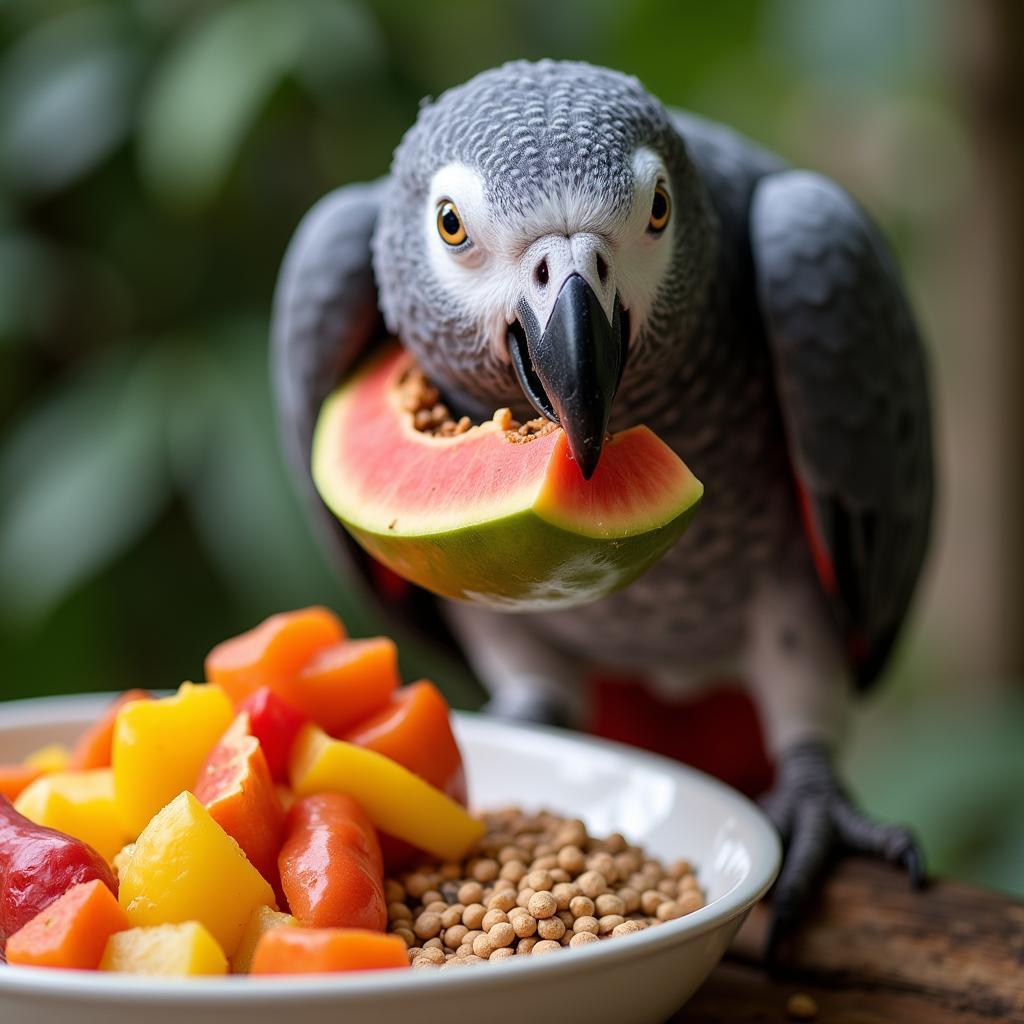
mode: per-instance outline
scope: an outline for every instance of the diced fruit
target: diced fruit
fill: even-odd
[[[217,645],[206,658],[205,669],[208,680],[222,686],[237,705],[260,687],[267,686],[277,690],[281,683],[294,677],[317,652],[346,638],[344,626],[333,613],[321,606],[273,615],[250,631]]]
[[[66,746],[57,743],[47,745],[42,748],[31,753],[24,760],[24,764],[37,769],[43,773],[62,771],[68,767],[70,756],[70,752]]]
[[[251,974],[320,973],[409,967],[405,943],[401,937],[377,932],[338,928],[322,929],[276,929],[263,935],[256,948],[251,969]]]
[[[423,680],[396,691],[386,707],[341,737],[348,741],[375,751],[397,762],[462,804],[466,803],[466,781],[461,753],[451,729],[449,707],[443,696],[430,681]]]
[[[134,927],[199,920],[208,929],[228,957],[236,951],[246,924],[256,907],[274,904],[274,894],[270,886],[247,859],[238,844],[215,821],[191,792],[183,792],[156,814],[137,839],[120,870],[120,899]]]
[[[38,825],[18,813],[6,798],[0,797],[0,947],[6,939],[77,883],[99,880],[113,892],[117,893],[117,884],[108,865],[100,855],[85,843],[55,830]]]
[[[15,803],[16,810],[38,824],[58,830],[89,844],[109,862],[121,848],[127,839],[115,799],[113,773],[110,767],[86,771],[49,773],[38,778],[23,791]]]
[[[10,964],[81,969],[97,969],[110,936],[130,927],[127,916],[108,887],[98,880],[75,885],[28,922],[8,939],[5,953]]]
[[[112,935],[108,942],[100,966],[100,970],[159,976],[224,975],[227,971],[227,960],[216,940],[200,922],[189,921],[183,923],[134,928]]]
[[[279,882],[277,859],[284,836],[284,812],[259,742],[250,732],[250,720],[247,712],[241,712],[206,759],[193,789],[194,795],[206,808],[214,820],[238,843],[249,860],[269,883],[277,889]]]
[[[383,863],[375,829],[367,814],[352,798],[340,793],[320,793],[297,800],[288,814],[287,837],[279,858],[282,886],[291,911],[302,924],[320,927],[351,927],[383,931],[387,924],[387,910],[383,887]]]
[[[41,769],[35,766],[22,763],[20,764],[0,764],[0,795],[12,801],[33,781],[43,774]]]
[[[250,718],[250,731],[260,742],[272,777],[277,783],[287,780],[288,761],[298,733],[307,722],[307,716],[285,702],[268,687],[262,687],[244,700],[239,706],[239,711],[248,711]]]
[[[218,686],[183,683],[175,696],[153,701],[137,701],[126,704],[119,710],[114,727],[113,764],[116,797],[122,822],[130,838],[138,835],[156,812],[181,792],[193,786],[203,762],[232,720],[233,710],[227,695]]]
[[[276,910],[268,906],[261,906],[254,911],[244,931],[238,948],[231,959],[231,972],[239,974],[250,973],[252,959],[257,945],[264,934],[277,928],[297,926],[297,922],[294,916]]]
[[[386,706],[391,695],[399,684],[397,647],[391,639],[384,637],[347,640],[319,651],[294,678],[282,681],[278,691],[284,699],[303,712],[330,734],[339,735]]]
[[[293,787],[299,797],[324,792],[344,792],[360,804],[376,827],[445,860],[456,860],[484,833],[483,823],[472,817],[455,801],[402,766],[375,751],[331,738],[316,726],[307,726],[300,735],[291,760],[290,773]]]
[[[81,735],[72,750],[69,758],[68,767],[73,770],[101,768],[110,766],[114,725],[120,708],[133,700],[150,700],[153,696],[143,689],[133,689],[120,694],[108,707],[101,717]]]

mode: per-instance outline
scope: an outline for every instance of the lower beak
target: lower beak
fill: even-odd
[[[526,301],[519,303],[519,320],[510,333],[510,355],[522,388],[536,410],[564,428],[571,453],[588,481],[597,467],[606,434],[612,403],[622,374],[627,354],[622,309],[617,296],[610,323],[594,291],[581,275],[575,272],[565,279],[543,332]]]

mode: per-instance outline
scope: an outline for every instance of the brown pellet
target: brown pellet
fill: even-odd
[[[487,905],[490,911],[497,910],[503,912],[507,912],[516,906],[516,891],[507,889],[502,889],[495,892],[488,901]]]
[[[409,907],[403,903],[392,903],[388,905],[387,910],[389,921],[395,921],[404,919],[412,921],[412,913]]]
[[[606,893],[597,897],[595,901],[595,906],[598,917],[609,915],[624,915],[625,909],[623,900],[617,895],[610,893]]]
[[[543,891],[550,891],[554,883],[549,873],[545,870],[532,870],[526,877],[527,885],[538,892]]]
[[[547,939],[558,940],[565,934],[566,928],[563,922],[557,917],[550,917],[544,919],[538,920],[537,927],[538,933],[542,939]]]
[[[608,882],[616,880],[617,876],[617,871],[614,859],[611,855],[605,852],[598,852],[587,858],[586,865],[589,870],[597,872]]]
[[[479,929],[486,913],[485,907],[480,902],[474,902],[467,905],[462,915],[462,921],[469,929]]]
[[[557,903],[555,898],[550,892],[544,891],[537,891],[530,899],[527,906],[528,911],[531,915],[539,920],[552,917],[555,913],[557,909]]]
[[[519,883],[528,873],[526,866],[522,861],[517,859],[505,863],[500,870],[499,877],[507,880],[515,884]]]
[[[406,897],[405,888],[398,881],[389,878],[385,880],[384,889],[385,898],[389,906],[393,904],[400,904]]]
[[[581,895],[573,898],[570,902],[569,909],[573,916],[577,918],[585,916],[592,916],[595,912],[595,904],[593,900],[586,896]]]
[[[441,914],[441,922],[443,927],[447,929],[457,925],[461,922],[462,916],[465,909],[462,904],[456,903],[446,908]]]
[[[611,914],[603,916],[598,919],[599,933],[600,935],[610,934],[615,927],[623,923],[625,919],[620,915]]]
[[[556,882],[551,891],[552,896],[555,898],[557,906],[559,910],[564,910],[568,909],[573,899],[581,894],[578,886],[571,882]]]
[[[507,922],[498,922],[489,929],[487,934],[493,948],[497,948],[511,945],[516,936],[513,926]]]
[[[682,893],[675,902],[681,911],[681,915],[685,915],[702,908],[704,905],[704,900],[698,891],[692,890],[687,890]]]
[[[472,950],[475,955],[487,960],[494,948],[490,938],[487,934],[479,934],[473,941],[472,946]]]
[[[573,934],[568,944],[570,948],[575,948],[599,941],[598,936],[590,931],[585,931]]]
[[[438,965],[445,962],[444,952],[440,949],[436,947],[425,947],[417,958],[420,961],[426,961],[432,964]]]
[[[443,949],[443,943],[440,937],[436,936],[423,942],[423,948],[425,949],[434,948]]]
[[[643,926],[639,921],[633,920],[626,920],[615,926],[610,933],[612,937],[620,937],[626,935],[635,933],[643,930]]]
[[[448,903],[442,900],[433,900],[428,902],[424,901],[424,911],[433,913],[442,914],[448,909],[449,905]]]
[[[511,946],[497,947],[493,950],[489,958],[492,962],[510,957],[515,954],[515,950]]]
[[[585,916],[576,919],[573,925],[573,931],[577,933],[586,932],[597,934],[599,929],[599,923],[596,917],[590,916]]]
[[[640,909],[640,893],[635,889],[629,886],[625,886],[618,890],[618,895],[623,904],[624,909],[623,913],[628,914],[636,912]]]
[[[590,869],[585,872],[576,880],[582,894],[593,899],[606,892],[608,887],[605,876],[597,870]]]
[[[418,900],[422,898],[423,894],[432,888],[433,884],[433,880],[430,875],[423,873],[416,872],[405,877],[405,887],[408,895]]]
[[[663,922],[676,919],[683,916],[684,912],[676,901],[668,900],[657,907],[656,916],[659,921]]]
[[[649,889],[641,893],[640,900],[640,906],[643,912],[648,915],[655,915],[659,906],[663,903],[668,901],[668,897],[656,890]]]
[[[520,939],[516,946],[516,952],[519,954],[528,954],[532,952],[532,950],[539,940],[536,936],[529,936]]]
[[[467,927],[461,924],[454,925],[456,926],[446,928],[444,934],[444,940],[447,946],[455,951],[463,941],[465,936],[469,930]]]
[[[569,845],[561,848],[557,855],[558,866],[573,875],[577,875],[583,871],[585,866],[585,858],[583,853],[577,846]]]
[[[537,930],[537,920],[527,912],[523,912],[510,919],[512,928],[517,936],[521,938],[525,938],[534,935]]]
[[[490,931],[491,927],[498,923],[507,923],[509,919],[504,910],[498,909],[487,910],[480,925],[481,929],[486,932]]]
[[[535,895],[535,890],[529,887],[527,887],[519,890],[516,902],[518,906],[526,909],[528,907],[530,899]]]
[[[457,895],[458,902],[462,903],[465,906],[480,903],[483,896],[483,887],[478,881],[468,881],[459,887]]]
[[[406,946],[410,948],[416,944],[416,937],[413,932],[413,931],[408,928],[397,928],[392,932],[402,938],[406,945]]]
[[[489,858],[477,861],[471,868],[471,875],[479,882],[488,882],[492,881],[498,877],[499,869],[499,864],[494,860]]]
[[[551,940],[540,940],[532,948],[532,955],[543,955],[555,952],[560,951],[561,947],[559,942]]]

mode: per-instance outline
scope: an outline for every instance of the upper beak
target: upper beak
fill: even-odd
[[[627,341],[620,302],[616,294],[611,323],[589,283],[577,272],[565,278],[543,331],[525,299],[517,307],[519,320],[510,331],[510,355],[522,388],[537,411],[561,425],[566,435],[569,447],[585,479],[590,479],[596,469],[605,439],[612,403],[625,365]]]

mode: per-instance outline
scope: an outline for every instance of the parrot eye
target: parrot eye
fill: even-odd
[[[455,204],[449,200],[445,200],[438,204],[437,217],[437,226],[440,237],[448,246],[457,247],[467,241],[467,233]]]
[[[667,191],[663,185],[659,184],[655,190],[648,227],[649,230],[655,233],[659,233],[664,230],[669,220],[671,209],[671,202]]]

